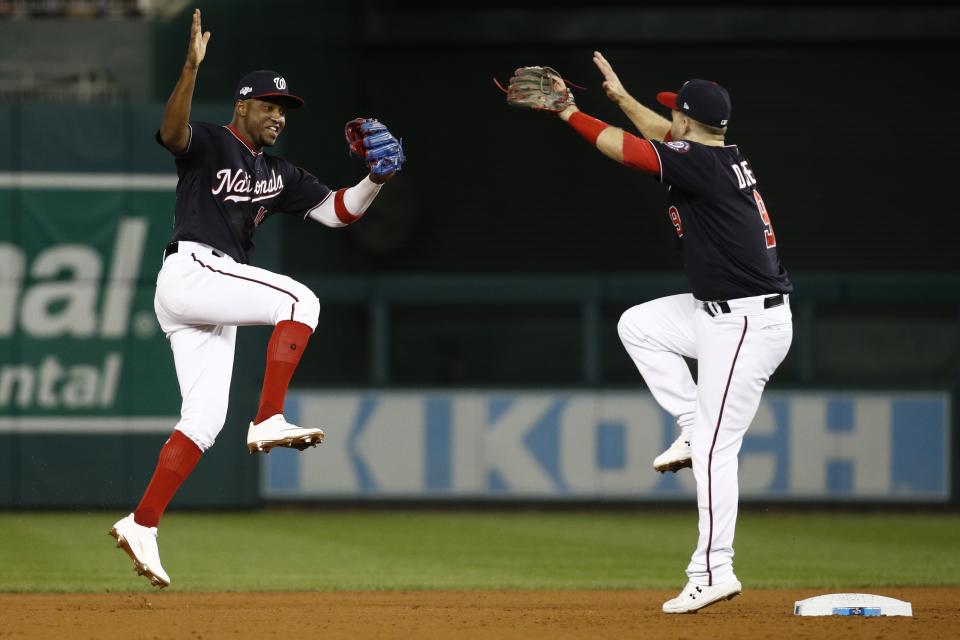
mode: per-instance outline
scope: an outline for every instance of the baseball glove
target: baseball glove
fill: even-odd
[[[554,68],[542,66],[529,66],[516,69],[505,90],[501,84],[496,81],[497,86],[506,93],[507,104],[511,106],[556,112],[562,111],[567,107],[575,104],[573,95],[560,75]]]
[[[352,154],[365,161],[373,175],[384,176],[400,170],[406,158],[402,146],[402,141],[394,137],[381,122],[372,118],[355,118],[347,123],[345,127],[345,136]]]

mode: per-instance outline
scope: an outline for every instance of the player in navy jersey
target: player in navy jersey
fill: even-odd
[[[341,228],[361,218],[383,185],[399,170],[404,160],[401,144],[375,119],[356,119],[347,125],[350,147],[368,161],[371,173],[356,185],[333,192],[307,171],[263,150],[275,144],[284,127],[288,110],[302,107],[303,100],[290,92],[284,76],[264,69],[246,74],[235,88],[233,119],[227,126],[188,121],[198,68],[204,57],[210,34],[201,29],[200,10],[194,12],[186,63],[165,108],[156,140],[174,155],[178,178],[172,240],[166,247],[157,281],[155,308],[160,325],[170,342],[182,397],[181,418],[162,449],[154,475],[135,511],[115,524],[110,533],[133,560],[137,571],[162,589],[171,583],[160,562],[156,528],[170,500],[221,430],[226,417],[237,327],[244,325],[273,325],[258,412],[247,428],[247,448],[252,452],[267,452],[276,447],[303,449],[320,444],[325,434],[320,428],[296,426],[285,421],[282,411],[287,388],[309,338],[317,326],[320,307],[317,297],[305,286],[288,277],[249,265],[255,229],[275,213],[285,213]]]
[[[789,349],[793,335],[789,298],[792,286],[779,260],[776,237],[754,170],[741,149],[725,141],[732,105],[727,91],[715,82],[690,79],[677,92],[658,93],[658,101],[672,111],[670,121],[642,105],[627,93],[607,60],[597,51],[593,61],[604,77],[603,88],[641,133],[642,138],[588,116],[571,104],[557,114],[604,155],[656,178],[668,188],[667,215],[677,234],[692,292],[645,302],[624,312],[618,325],[619,337],[659,404],[676,419],[681,435],[653,463],[660,472],[693,466],[699,511],[699,539],[687,569],[688,583],[676,598],[663,603],[664,613],[688,613],[739,594],[742,587],[733,570],[733,543],[738,503],[737,456],[744,436],[758,408],[764,386]],[[698,378],[695,383],[684,357],[698,360]]]

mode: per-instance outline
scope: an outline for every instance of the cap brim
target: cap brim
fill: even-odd
[[[243,99],[258,99],[279,104],[288,108],[299,108],[304,106],[304,100],[301,98],[292,94],[284,93],[265,93],[261,94],[248,96]]]
[[[677,103],[677,93],[673,92],[661,92],[657,94],[657,99],[659,103],[673,110],[679,110]]]

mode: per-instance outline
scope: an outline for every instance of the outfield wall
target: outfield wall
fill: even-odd
[[[144,491],[162,445],[178,420],[180,398],[171,351],[154,315],[153,295],[162,252],[170,237],[177,179],[171,157],[152,138],[161,117],[161,106],[0,105],[0,256],[0,507],[130,507]],[[259,503],[257,467],[239,436],[234,447],[220,447],[210,453],[175,505],[247,506]],[[248,330],[239,336],[229,424],[245,424],[255,407],[265,336]],[[276,236],[269,228],[259,234],[258,259],[269,265]],[[200,118],[221,118],[223,110],[196,105],[194,115]]]
[[[328,429],[327,443],[302,455],[280,450],[259,459],[245,451],[246,425],[256,407],[268,327],[239,331],[230,410],[223,433],[173,503],[173,507],[246,507],[272,500],[460,499],[659,500],[690,495],[690,473],[660,476],[649,471],[650,459],[674,438],[673,427],[644,393],[559,391],[548,375],[557,368],[592,389],[615,386],[603,370],[604,341],[615,340],[614,324],[602,303],[613,302],[618,314],[626,303],[665,294],[680,278],[642,274],[624,279],[510,274],[422,278],[401,274],[357,278],[342,272],[314,274],[309,281],[325,305],[320,334],[298,371],[298,381],[320,388],[315,370],[334,372],[339,384],[380,390],[291,393],[288,417]],[[177,421],[179,398],[170,350],[153,314],[153,290],[162,250],[169,238],[176,179],[170,157],[152,139],[162,106],[0,105],[0,242],[0,508],[130,507],[146,487],[160,447]],[[742,474],[745,497],[761,499],[944,501],[950,496],[950,397],[939,393],[780,394],[768,394],[744,445]],[[943,305],[958,299],[955,277],[884,278],[798,286],[796,352],[802,380],[816,381],[812,301],[883,300],[909,311],[934,296]],[[386,385],[417,386],[418,364],[433,350],[473,377],[460,386],[510,373],[522,382],[555,390],[499,391],[389,392]],[[488,334],[474,351],[495,365],[479,373],[439,336],[445,333]],[[497,306],[517,343],[504,346],[486,318],[468,318],[457,305]],[[257,231],[257,265],[277,266],[280,222]],[[555,333],[534,314],[546,311],[580,319],[580,333]],[[898,372],[898,384],[909,384],[912,373],[881,351],[874,360]],[[225,108],[194,105],[197,119],[222,120]],[[566,346],[545,361],[542,347],[526,353],[519,342]],[[519,331],[516,317],[536,318],[536,332]],[[952,343],[933,333],[948,365]],[[404,332],[412,319],[423,331]],[[615,344],[621,368],[630,365]],[[857,350],[839,355],[856,362]]]
[[[278,450],[263,459],[262,492],[267,499],[568,499],[667,500],[695,495],[692,473],[658,474],[651,470],[651,459],[675,438],[677,429],[648,393],[532,391],[360,392],[292,393],[287,405],[290,420],[327,429],[324,446],[306,455]],[[951,486],[951,400],[946,393],[821,393],[795,391],[766,393],[739,455],[742,498],[762,500],[838,500],[943,502],[949,499]]]

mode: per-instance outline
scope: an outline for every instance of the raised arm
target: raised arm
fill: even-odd
[[[574,104],[557,113],[560,119],[566,122],[584,138],[606,156],[626,166],[650,173],[658,174],[662,167],[657,152],[650,142],[599,120],[580,111]]]
[[[660,173],[661,167],[657,151],[651,142],[628,133],[581,112],[575,105],[573,97],[559,73],[551,67],[530,66],[517,69],[509,82],[506,91],[507,103],[512,106],[551,112],[567,123],[585,139],[602,153],[612,159],[627,166],[652,173]]]
[[[379,120],[372,118],[354,118],[345,125],[345,135],[351,154],[363,160],[370,170],[370,174],[355,186],[337,190],[332,197],[327,197],[307,212],[305,216],[331,227],[342,227],[353,223],[363,216],[384,184],[400,171],[406,159],[401,142]]]
[[[638,129],[643,136],[649,140],[657,140],[662,141],[671,128],[671,122],[637,101],[626,91],[610,64],[599,51],[594,51],[593,61],[604,78],[602,86],[609,99],[617,105]]]
[[[196,9],[193,16],[186,60],[179,79],[166,104],[160,129],[160,137],[164,145],[175,153],[183,152],[187,147],[190,135],[188,125],[193,94],[199,65],[204,59],[207,44],[212,33],[202,31],[200,10]]]

